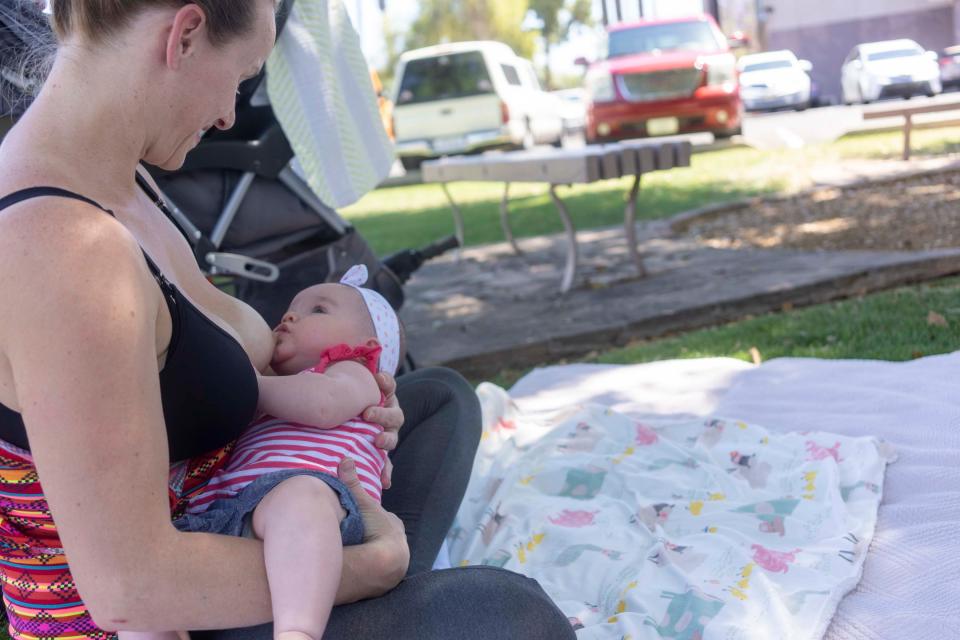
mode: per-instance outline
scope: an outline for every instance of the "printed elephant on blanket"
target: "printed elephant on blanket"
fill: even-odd
[[[663,619],[660,624],[655,623],[652,618],[647,618],[643,623],[655,628],[662,638],[675,638],[679,640],[702,640],[706,627],[725,605],[721,599],[706,594],[696,588],[692,588],[683,593],[662,592],[660,596],[671,600]]]
[[[725,423],[722,420],[712,419],[705,423],[704,430],[700,435],[695,438],[695,443],[707,449],[712,449],[722,438],[725,427]]]
[[[791,551],[778,551],[766,548],[758,544],[754,544],[750,546],[753,551],[753,561],[766,570],[775,573],[787,573],[789,569],[790,564],[796,561],[796,554],[801,552],[801,549],[795,549]]]
[[[785,534],[785,528],[784,517],[792,515],[799,503],[800,499],[782,498],[743,506],[733,510],[735,512],[752,513],[760,520],[759,531],[767,533],[778,533],[782,538]]]
[[[577,468],[568,469],[565,478],[563,487],[554,495],[582,500],[589,500],[594,498],[600,493],[607,475],[607,471],[599,467],[591,465],[583,469]]]
[[[732,451],[730,454],[731,461],[737,466],[729,472],[741,477],[748,482],[751,488],[765,488],[767,483],[767,479],[772,470],[771,465],[765,462],[757,460],[757,454],[749,455],[742,454],[737,451]]]
[[[651,532],[655,532],[657,525],[665,525],[675,505],[668,503],[657,503],[639,509],[629,522],[634,523],[641,523],[647,527]]]
[[[585,422],[579,422],[572,433],[568,434],[566,440],[557,445],[558,449],[569,452],[593,452],[603,435],[598,429]]]

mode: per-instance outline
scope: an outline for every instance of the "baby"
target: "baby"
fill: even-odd
[[[354,459],[361,486],[378,501],[381,494],[381,473],[387,455],[373,443],[381,428],[358,417],[365,409],[383,400],[374,376],[377,371],[395,373],[402,348],[402,330],[395,312],[380,294],[360,286],[368,280],[365,266],[354,266],[339,282],[313,286],[298,293],[275,331],[276,343],[271,366],[278,375],[260,378],[259,410],[265,415],[241,435],[227,465],[215,475],[198,496],[192,497],[186,515],[174,523],[179,529],[251,537],[262,539],[274,618],[274,637],[283,640],[320,640],[332,608],[342,569],[342,546],[362,543],[363,526],[358,507],[347,487],[336,478],[338,464],[347,456]],[[121,640],[165,640],[186,634],[121,632]]]

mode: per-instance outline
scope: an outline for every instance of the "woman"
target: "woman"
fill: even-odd
[[[274,0],[56,0],[53,13],[60,46],[43,90],[0,148],[0,382],[0,563],[13,636],[98,636],[98,630],[134,630],[255,628],[225,633],[224,637],[270,638],[270,606],[259,541],[175,531],[169,511],[229,453],[228,443],[247,425],[256,403],[256,376],[266,371],[272,348],[271,331],[251,308],[218,292],[203,279],[184,240],[134,179],[141,161],[175,170],[207,129],[231,127],[236,86],[259,71],[275,39]],[[379,381],[390,402],[365,414],[386,427],[379,446],[393,450],[394,487],[384,494],[382,510],[365,496],[349,467],[340,471],[362,505],[369,539],[345,552],[341,585],[326,637],[417,638],[573,638],[565,619],[534,582],[494,568],[427,572],[461,497],[477,440],[478,408],[465,383],[452,372],[433,369],[403,377],[396,391],[390,378]],[[190,458],[189,463],[170,482],[170,463]]]

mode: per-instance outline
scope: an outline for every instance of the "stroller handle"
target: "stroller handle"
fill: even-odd
[[[446,252],[460,247],[460,244],[456,236],[451,235],[418,249],[425,262],[441,255]]]
[[[460,247],[457,237],[452,235],[436,241],[419,249],[409,249],[400,251],[385,258],[381,261],[398,279],[402,283],[407,282],[413,273],[422,266],[425,261],[435,258],[448,251]]]

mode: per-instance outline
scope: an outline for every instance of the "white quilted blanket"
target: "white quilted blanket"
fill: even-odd
[[[510,392],[524,414],[591,402],[600,403],[636,420],[660,423],[716,415],[728,416],[781,433],[817,429],[848,437],[877,436],[894,445],[900,459],[888,468],[875,536],[864,562],[862,580],[841,602],[825,634],[826,640],[932,639],[960,636],[960,449],[960,352],[903,363],[778,359],[756,367],[730,359],[682,360],[631,366],[575,365],[537,370],[519,382]],[[609,561],[601,553],[592,563]]]

